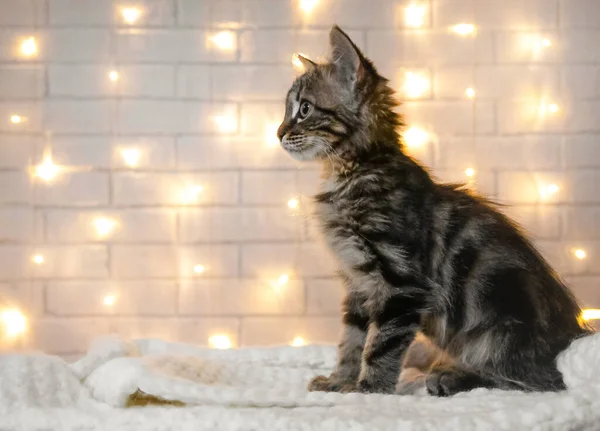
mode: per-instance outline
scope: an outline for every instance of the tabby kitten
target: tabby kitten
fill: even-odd
[[[337,25],[330,32],[331,58],[328,64],[318,64],[299,56],[306,72],[296,79],[287,95],[285,118],[277,133],[283,148],[296,160],[320,160],[325,174],[322,190],[315,198],[317,215],[328,243],[339,261],[341,277],[348,291],[344,304],[344,334],[340,343],[338,365],[329,377],[319,376],[310,381],[309,390],[394,393],[404,356],[416,333],[421,331],[443,354],[445,361],[424,361],[429,368],[424,384],[431,395],[445,396],[479,387],[540,391],[565,389],[562,377],[556,366],[556,356],[574,340],[589,331],[578,324],[580,309],[573,296],[520,230],[488,201],[457,186],[436,183],[422,166],[405,154],[398,131],[402,119],[393,111],[396,103],[386,81]]]

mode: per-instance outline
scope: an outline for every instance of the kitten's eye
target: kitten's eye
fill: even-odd
[[[309,102],[305,101],[301,104],[299,112],[299,116],[303,119],[309,116],[312,111],[312,104]]]

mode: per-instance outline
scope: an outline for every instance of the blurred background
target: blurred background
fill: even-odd
[[[600,307],[600,1],[589,0],[0,0],[0,323],[4,328],[1,347],[37,348],[69,357],[83,353],[92,339],[108,332],[130,337],[155,337],[222,348],[250,345],[336,343],[342,287],[333,277],[334,267],[310,220],[310,197],[319,185],[319,166],[296,164],[281,151],[274,132],[283,117],[283,100],[295,74],[292,54],[299,52],[319,61],[327,53],[329,29],[334,22],[342,26],[397,89],[407,124],[405,135],[408,150],[443,180],[463,182],[509,206],[505,210],[525,226],[554,267],[571,284],[584,307]]]

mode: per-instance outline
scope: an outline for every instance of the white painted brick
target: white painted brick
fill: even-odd
[[[23,242],[34,238],[34,234],[36,230],[34,211],[30,208],[16,207],[2,207],[0,210],[0,242]]]
[[[32,195],[32,188],[30,182],[29,175],[24,172],[0,172],[0,203],[4,204],[9,203],[29,203]]]
[[[163,137],[149,136],[147,137],[116,137],[112,139],[112,159],[113,167],[130,169],[125,163],[122,151],[129,149],[134,149],[139,151],[139,158],[137,168],[142,169],[172,169],[175,165],[175,143],[173,138]]]
[[[600,284],[600,277],[586,276],[577,276],[575,277],[571,276],[566,279],[568,285],[575,294],[582,307],[589,308],[600,308],[600,291],[598,287]]]
[[[562,86],[564,94],[571,98],[584,99],[592,99],[600,97],[600,66],[596,65],[568,65],[562,68]]]
[[[184,315],[234,315],[281,314],[286,315],[304,313],[304,286],[302,282],[291,280],[283,286],[279,286],[276,280],[241,280],[225,279],[223,280],[200,280],[181,283],[179,291],[179,314]]]
[[[44,245],[36,247],[28,253],[24,261],[36,277],[57,279],[66,278],[76,278],[93,279],[106,278],[108,275],[108,252],[105,245],[58,245],[54,246],[48,245]],[[34,264],[31,259],[34,254],[40,254],[44,256],[44,263],[40,265]]]
[[[100,172],[73,172],[71,173],[61,173],[55,179],[48,183],[44,182],[38,178],[35,179],[34,197],[36,203],[40,205],[63,205],[92,206],[108,204],[109,198],[109,177],[108,173]]]
[[[46,39],[40,39],[38,49],[42,58],[51,59],[55,62],[97,62],[110,60],[111,55],[110,34],[109,30],[93,29],[50,29],[43,37]]]
[[[45,13],[44,0],[0,0],[0,26],[36,26],[43,25],[45,21]]]
[[[509,29],[546,29],[556,27],[558,20],[557,7],[557,0],[434,0],[434,25],[439,26],[448,26],[465,22],[472,22],[484,29],[494,28]]]
[[[206,137],[190,136],[177,138],[177,165],[179,169],[188,170],[197,169],[254,168],[279,168],[294,167],[299,165],[280,147],[279,142],[274,142],[270,133],[273,133],[275,125],[270,130],[266,130],[264,137],[253,138],[229,136],[217,137]],[[270,132],[268,138],[266,132]]]
[[[578,30],[576,31],[563,32],[561,35],[561,50],[562,60],[566,62],[600,62],[600,53],[597,48],[600,43],[600,30]]]
[[[229,66],[216,66],[212,68],[212,95],[214,99],[219,100],[241,101],[264,100],[275,100],[280,101],[285,99],[285,96],[294,79],[294,75],[292,69],[288,66]]]
[[[304,218],[289,209],[286,203],[279,208],[219,208],[197,209],[185,209],[180,212],[179,230],[179,240],[185,242],[225,242],[283,240],[301,239]]]
[[[178,23],[186,26],[207,27],[211,25],[217,24],[212,15],[212,9],[214,2],[210,1],[182,0],[178,0]]]
[[[106,335],[109,331],[108,323],[106,319],[69,319],[46,318],[42,319],[37,319],[33,322],[31,331],[34,345],[39,349],[50,354],[82,353],[87,351],[93,341],[100,335]]]
[[[110,324],[111,326],[111,332],[116,333],[127,339],[144,339],[148,338],[164,340],[168,342],[190,343],[205,346],[209,345],[209,338],[214,335],[226,335],[232,343],[233,348],[238,346],[239,319],[205,318],[170,319],[166,318],[155,319],[141,318],[131,318],[127,319],[121,318],[113,320]]]
[[[233,23],[239,23],[240,26],[247,27],[285,27],[299,23],[298,16],[294,2],[282,2],[278,0],[224,0],[216,1],[212,0],[210,18],[212,25],[224,27]],[[192,21],[190,24],[197,24]],[[186,18],[185,22],[190,22]]]
[[[3,295],[3,299],[9,298],[10,303],[24,311],[29,318],[36,318],[44,315],[45,310],[44,299],[44,283],[33,281],[10,281],[0,283],[0,294]]]
[[[39,104],[32,102],[20,102],[0,102],[0,132],[22,133],[25,132],[39,132],[42,128],[42,121]],[[11,115],[19,115],[22,119],[21,123],[15,124],[11,122]]]
[[[235,105],[231,104],[216,104],[192,102],[172,101],[128,100],[122,100],[119,104],[115,127],[117,131],[124,133],[136,133],[140,134],[159,133],[206,133],[218,131],[214,117],[222,115],[235,117],[237,113]]]
[[[332,279],[311,279],[306,281],[307,309],[307,314],[328,315],[336,316],[341,315],[342,303],[343,299],[347,292],[341,280],[336,278]]]
[[[45,94],[44,71],[42,67],[31,65],[7,65],[0,67],[0,98],[5,99],[23,99],[40,98]]]
[[[30,164],[34,153],[34,148],[42,146],[42,140],[36,136],[32,136],[0,135],[0,153],[3,155],[0,158],[0,168],[18,168],[22,169],[26,167]]]
[[[75,281],[71,282],[49,282],[46,289],[46,308],[49,313],[59,316],[120,315],[171,315],[175,314],[176,296],[176,286],[174,282],[166,282],[148,281],[138,282]],[[114,305],[108,306],[104,304],[104,298],[109,295],[115,296]]]
[[[177,93],[180,98],[185,98],[208,100],[211,98],[211,75],[212,77],[211,67],[202,65],[203,66],[193,65],[183,65],[178,68],[177,77]]]
[[[17,280],[29,278],[33,264],[31,261],[31,250],[29,246],[13,245],[0,245],[0,279],[5,280]]]
[[[599,274],[600,260],[600,243],[587,240],[583,242],[572,241],[558,242],[538,242],[539,248],[557,272],[562,276],[576,275]],[[574,249],[583,248],[587,252],[587,257],[582,260],[577,259],[574,254]]]
[[[114,24],[118,25],[129,26],[130,25],[124,22],[122,16],[121,5],[111,0],[50,0],[49,6],[50,16],[50,23],[53,25],[77,25],[81,26],[108,25]],[[135,27],[156,26],[165,26],[172,25],[174,21],[174,0],[139,0],[134,3],[134,6],[139,8],[142,12],[139,18],[135,23]]]
[[[556,62],[560,55],[561,44],[564,44],[564,35],[559,36],[555,31],[545,31],[541,32],[508,32],[496,33],[495,38],[495,44],[494,48],[497,61],[501,63],[529,63],[534,62],[551,63]],[[547,38],[551,41],[552,46],[547,48],[541,47],[540,44],[542,38]]]
[[[435,74],[434,90],[436,97],[447,98],[465,98],[465,90],[470,87],[476,89],[476,98],[491,98],[514,99],[529,98],[533,95],[540,94],[557,94],[559,90],[558,70],[549,66],[509,65],[488,66],[482,65],[475,68],[468,66],[460,66],[440,68]]]
[[[600,167],[600,135],[581,136],[566,136],[564,146],[565,162],[567,167],[572,168]]]
[[[191,63],[195,62],[220,61],[233,61],[236,57],[236,50],[221,50],[212,43],[211,39],[214,33],[203,31],[179,30],[122,30],[116,36],[116,51],[118,60],[125,62],[150,62],[165,63],[186,62]]]
[[[52,242],[81,242],[102,241],[135,243],[156,242],[163,242],[172,243],[176,237],[176,215],[174,210],[150,210],[130,209],[128,210],[111,210],[77,211],[51,210],[46,216],[46,235],[48,240]],[[116,226],[108,238],[99,236],[94,223],[96,219],[103,217],[115,220]]]
[[[284,94],[279,103],[244,103],[241,108],[240,130],[242,134],[250,136],[259,136],[263,139],[266,139],[267,134],[273,133],[283,120],[285,115]]]
[[[22,43],[31,37],[35,37],[38,41],[38,49],[39,45],[39,41],[41,37],[41,33],[28,28],[26,29],[12,29],[4,27],[0,29],[0,61],[13,61],[17,60],[30,61],[34,61],[38,58],[41,53],[39,49],[38,52],[38,57],[33,58],[23,58],[20,48]]]
[[[600,239],[600,225],[598,222],[600,219],[600,207],[587,207],[579,206],[577,207],[571,207],[566,209],[565,220],[565,230],[564,237],[569,240],[580,240],[584,241],[589,240],[596,240]]]
[[[600,23],[597,18],[600,16],[600,4],[595,0],[560,0],[560,26],[570,28],[595,27],[600,27]]]
[[[60,135],[53,136],[50,142],[52,151],[52,159],[57,165],[75,166],[91,168],[109,168],[111,165],[111,139],[107,136],[71,136]],[[43,159],[44,146],[39,145],[36,162]]]
[[[121,65],[114,67],[103,65],[50,65],[49,70],[49,91],[51,96],[98,97],[105,97],[113,95],[132,97],[174,97],[174,67],[163,65]],[[119,73],[119,79],[114,82],[109,79],[109,74],[113,69]]]
[[[341,318],[336,317],[257,317],[255,318],[245,318],[242,322],[241,346],[269,345],[283,345],[290,344],[297,337],[302,337],[307,344],[338,344],[341,331]]]
[[[202,277],[234,277],[238,275],[238,248],[234,245],[214,245],[189,247],[168,245],[159,245],[135,246],[117,245],[112,247],[111,253],[111,267],[113,275],[122,278],[170,278],[181,277],[185,278]],[[195,274],[193,270],[195,265],[202,265],[206,268],[204,274]]]
[[[115,106],[114,102],[105,100],[101,101],[48,100],[44,102],[44,113],[45,129],[50,132],[55,133],[106,133],[110,131],[111,127],[111,117],[115,110]]]
[[[558,239],[561,234],[561,226],[562,218],[560,209],[553,206],[507,206],[499,209],[514,220],[529,234],[536,240],[541,239]]]
[[[470,134],[475,131],[481,134],[488,134],[493,132],[495,128],[494,119],[494,107],[492,103],[488,102],[476,102],[477,115],[474,118],[473,107],[473,102],[467,101],[423,101],[419,102],[406,102],[400,109],[410,126],[414,125],[427,130],[431,130],[436,134],[440,135],[451,134]]]
[[[251,171],[243,173],[242,182],[242,198],[244,203],[278,204],[284,206],[290,198],[294,198],[298,194],[300,181],[299,172],[289,171]]]
[[[238,174],[233,172],[216,172],[214,173],[190,174],[134,173],[118,173],[113,175],[113,183],[114,203],[121,205],[155,205],[159,204],[170,205],[182,205],[192,203],[184,199],[186,192],[193,186],[203,186],[202,192],[198,193],[196,204],[235,204],[238,200]]]
[[[357,28],[396,28],[405,26],[404,17],[404,10],[410,4],[415,3],[411,0],[403,0],[399,1],[389,0],[374,0],[367,2],[360,0],[335,0],[333,1],[319,2],[311,13],[305,17],[301,17],[302,23],[310,25],[323,26],[327,27],[334,23],[342,27]],[[422,1],[418,4],[423,5],[427,8],[424,27],[428,27],[431,14],[430,12],[429,1]]]
[[[283,63],[291,66],[292,55],[296,52],[300,52],[305,54],[312,59],[316,59],[326,55],[328,47],[328,30],[257,30],[255,31],[243,31],[240,36],[240,59],[242,62],[263,63]],[[360,48],[363,48],[362,37],[362,33],[355,31],[347,31],[348,34]],[[277,43],[273,44],[276,39]]]
[[[242,273],[246,276],[254,276],[263,278],[274,279],[285,273],[292,275],[296,274],[308,277],[324,277],[333,275],[337,269],[331,254],[323,245],[315,243],[299,243],[295,244],[255,244],[242,246]]]

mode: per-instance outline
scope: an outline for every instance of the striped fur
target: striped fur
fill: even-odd
[[[571,293],[518,228],[491,203],[458,186],[436,183],[424,167],[405,154],[397,130],[401,124],[391,90],[373,66],[338,27],[331,29],[331,58],[328,64],[317,64],[302,58],[306,71],[294,82],[288,94],[285,118],[277,133],[285,150],[295,159],[320,161],[325,171],[322,191],[315,197],[317,213],[326,240],[337,257],[348,294],[344,304],[344,336],[340,343],[338,368],[328,377],[318,376],[309,385],[310,390],[394,393],[404,359],[409,367],[410,361],[405,354],[419,331],[436,347],[437,358],[419,361],[427,370],[422,380],[429,393],[442,396],[479,387],[492,387],[533,391],[564,389],[564,384],[554,359],[572,340],[589,332],[578,323],[580,309]]]

